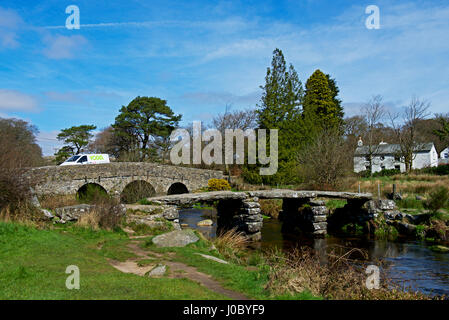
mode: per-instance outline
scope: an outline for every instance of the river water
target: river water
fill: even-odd
[[[320,239],[315,239],[299,235],[282,232],[282,223],[275,219],[266,219],[262,231],[262,241],[256,246],[262,250],[266,250],[275,247],[285,250],[289,250],[295,247],[307,246],[313,248],[320,254],[345,248],[347,249],[356,248],[362,249],[368,253],[368,259],[375,264],[377,260],[381,259],[389,265],[387,277],[404,285],[428,294],[449,295],[449,254],[432,252],[429,248],[430,244],[424,242],[405,239],[401,239],[394,241],[376,240],[365,237],[353,237],[331,236]],[[216,237],[216,211],[212,209],[193,209],[180,210],[180,222],[203,233],[207,238],[212,239]],[[209,227],[197,227],[197,223],[205,218],[214,220],[214,225]]]

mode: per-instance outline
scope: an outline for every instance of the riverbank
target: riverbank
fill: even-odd
[[[318,259],[309,252],[294,257],[278,251],[267,253],[246,249],[246,245],[233,247],[231,237],[223,241],[209,241],[198,234],[200,240],[185,247],[159,248],[152,243],[154,229],[148,233],[142,230],[139,236],[117,229],[110,231],[81,227],[75,224],[35,226],[9,222],[0,222],[0,241],[2,245],[0,252],[1,288],[0,299],[233,299],[244,296],[250,299],[417,299],[427,298],[423,295],[389,290],[382,284],[381,290],[368,290],[364,285],[365,273],[355,268],[351,269],[345,264],[335,265],[331,268],[320,264]],[[65,285],[68,275],[64,272],[69,265],[76,265],[80,271],[80,290],[68,290]],[[167,270],[162,276],[153,277],[148,274],[154,266],[165,265]],[[221,263],[204,256],[218,258],[228,263]],[[202,278],[212,280],[212,285],[202,282]]]

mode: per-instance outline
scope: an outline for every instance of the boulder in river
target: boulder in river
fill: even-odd
[[[200,221],[197,224],[197,226],[211,226],[213,225],[213,221],[209,219],[204,220]]]

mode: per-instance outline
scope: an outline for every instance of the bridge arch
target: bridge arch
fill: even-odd
[[[86,183],[79,187],[76,193],[76,197],[81,200],[91,200],[95,197],[98,196],[104,196],[108,194],[105,188],[101,185],[97,183]]]
[[[186,185],[182,183],[178,182],[171,184],[169,188],[168,187],[167,195],[180,194],[189,193],[189,191]]]
[[[156,192],[154,186],[150,183],[144,180],[135,180],[128,183],[124,188],[121,193],[120,198],[121,202],[127,204],[134,203],[142,199],[150,197],[155,196]]]

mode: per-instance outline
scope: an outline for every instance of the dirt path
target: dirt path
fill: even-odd
[[[141,276],[143,276],[154,268],[157,263],[161,263],[169,267],[172,272],[168,277],[173,278],[186,278],[199,283],[210,290],[236,300],[248,300],[248,297],[242,294],[225,288],[217,281],[213,279],[210,275],[200,272],[195,268],[180,262],[169,261],[167,255],[155,252],[144,251],[139,245],[139,241],[135,240],[128,244],[128,246],[132,252],[138,256],[139,258],[130,259],[124,262],[109,260],[109,263],[115,268],[122,272],[135,274]],[[155,256],[159,260],[153,265],[139,266],[137,261],[145,259],[154,259]]]

